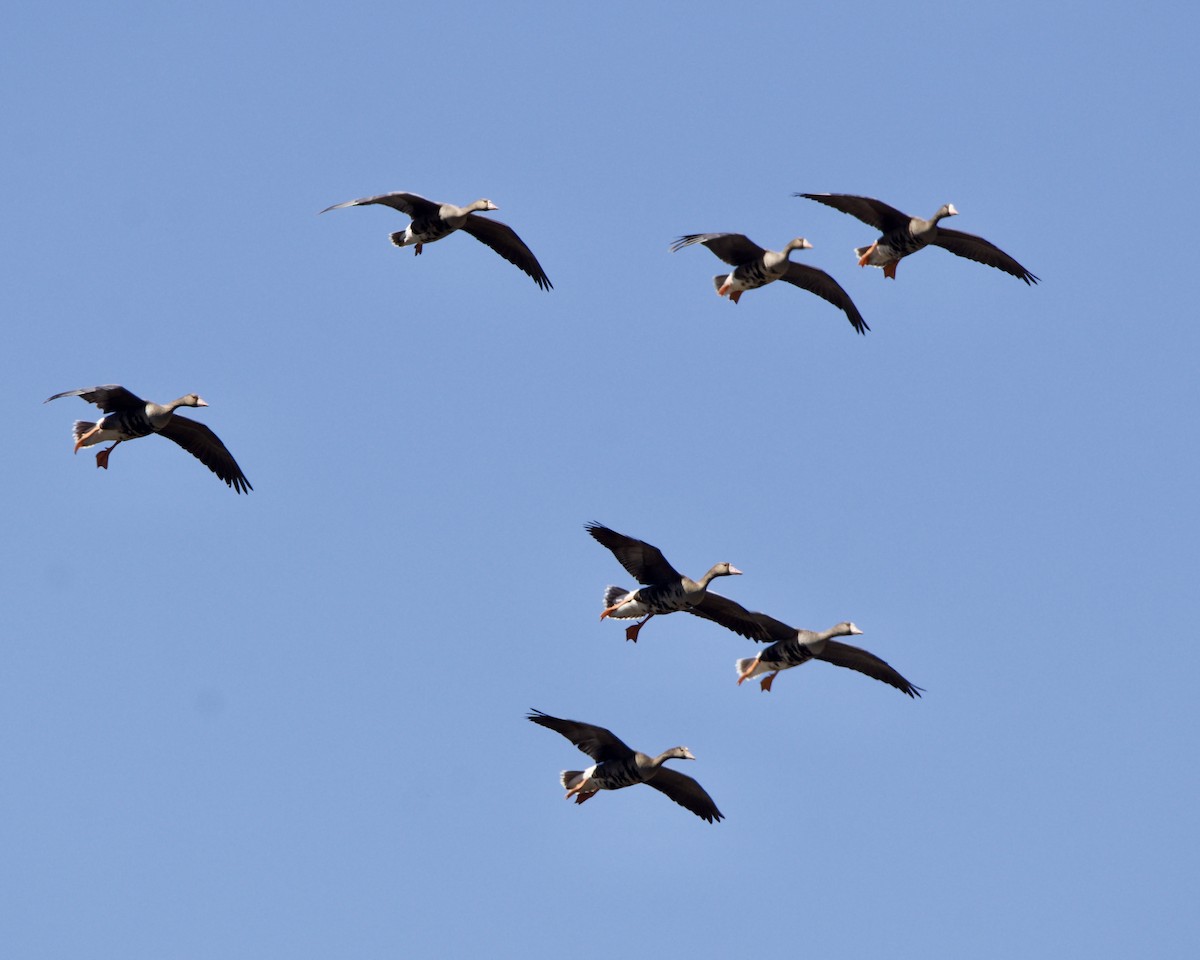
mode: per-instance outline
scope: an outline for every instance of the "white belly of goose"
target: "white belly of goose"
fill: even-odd
[[[649,606],[639,601],[635,593],[626,595],[625,599],[608,615],[617,619],[625,619],[640,618],[653,612]]]

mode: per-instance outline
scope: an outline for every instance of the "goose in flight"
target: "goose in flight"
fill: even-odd
[[[513,230],[504,223],[485,217],[477,216],[477,212],[499,210],[491,200],[480,199],[463,207],[431,201],[413,193],[395,192],[347,201],[327,207],[322,213],[341,208],[379,204],[390,207],[410,217],[412,221],[404,230],[390,234],[392,243],[398,247],[413,246],[415,255],[421,255],[424,245],[441,239],[458,230],[462,230],[486,245],[530,276],[541,289],[550,290],[552,285],[534,254]]]

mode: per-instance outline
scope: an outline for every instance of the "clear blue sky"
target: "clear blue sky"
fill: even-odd
[[[1197,206],[1196,11],[1145,5],[650,4],[244,4],[40,4],[9,12],[3,45],[3,412],[6,420],[0,673],[0,943],[21,960],[515,956],[636,957],[1193,957],[1196,946],[1197,650],[1197,345],[1192,237]],[[783,674],[769,695],[735,683],[733,663],[755,645],[693,617],[656,618],[635,647],[599,615],[603,586],[630,579],[582,529],[592,519],[652,542],[693,576],[724,559],[746,571],[720,588],[747,606],[812,629],[854,619],[864,644],[928,691],[923,701],[821,663]],[[256,489],[241,498],[160,437],[121,446],[106,473],[70,450],[70,423],[91,408],[52,393],[112,381],[158,401],[194,391]],[[567,741],[524,720],[528,708],[608,726],[639,749],[689,745],[698,761],[676,765],[701,780],[728,818],[711,827],[644,787],[566,804],[556,775],[585,760]],[[894,283],[852,261],[873,230],[792,192],[868,193],[922,217],[952,201],[956,228],[989,237],[1043,279],[1037,288],[935,249],[905,260]],[[550,294],[466,235],[446,238],[417,259],[386,240],[407,221],[384,207],[316,212],[333,203],[392,189],[459,203],[488,196],[539,257],[556,288]],[[710,285],[721,264],[703,248],[667,252],[679,234],[736,230],[773,249],[801,234],[815,247],[792,256],[835,275],[873,327],[865,338],[818,298],[778,284],[729,304]]]

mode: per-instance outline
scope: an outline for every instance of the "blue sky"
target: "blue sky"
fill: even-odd
[[[1196,208],[1195,13],[1148,6],[982,5],[608,4],[245,5],[44,4],[10,13],[0,70],[5,89],[2,405],[8,422],[0,691],[0,940],[19,958],[603,957],[619,942],[634,956],[1191,956],[1195,947],[1196,752],[1197,332],[1188,245]],[[823,663],[784,673],[769,696],[735,682],[733,662],[755,646],[696,617],[656,617],[635,647],[599,615],[603,586],[630,578],[582,529],[593,519],[655,544],[692,576],[725,559],[746,572],[719,587],[746,606],[815,630],[852,618],[863,644],[928,691],[922,701]],[[256,489],[240,498],[162,438],[121,445],[106,473],[70,450],[70,423],[91,408],[50,394],[112,381],[160,402],[192,390]],[[566,804],[556,776],[585,759],[565,740],[524,720],[528,708],[603,725],[652,753],[680,743],[727,819],[711,827],[644,787]],[[921,217],[952,201],[955,228],[987,236],[1044,280],[1037,288],[935,249],[904,261],[894,282],[855,266],[851,249],[875,239],[869,227],[792,192],[867,193]],[[550,294],[468,236],[451,236],[416,258],[386,240],[406,219],[382,207],[316,213],[330,204],[392,189],[458,203],[488,196],[537,255],[556,287]],[[801,234],[814,246],[793,256],[836,276],[873,329],[863,338],[826,302],[778,283],[731,304],[712,294],[719,262],[704,249],[666,250],[679,234],[737,231],[772,249]]]

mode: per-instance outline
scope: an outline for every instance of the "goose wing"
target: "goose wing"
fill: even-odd
[[[626,536],[597,523],[590,523],[585,528],[592,537],[611,551],[627,572],[643,585],[665,583],[682,579],[682,575],[667,561],[659,549],[645,542]]]
[[[760,642],[770,642],[771,638],[766,629],[759,621],[760,614],[752,613],[736,602],[707,590],[700,602],[688,608],[688,612],[709,620],[744,637]]]
[[[794,196],[813,200],[855,217],[885,233],[895,229],[908,226],[912,218],[908,215],[874,198],[843,194],[817,194],[795,193]]]
[[[870,329],[847,292],[828,274],[821,270],[794,262],[789,262],[788,270],[781,279],[817,295],[842,310],[847,316],[855,330],[860,334],[864,334]]]
[[[199,460],[237,493],[248,493],[252,488],[242,471],[228,450],[212,430],[202,423],[174,414],[163,429],[158,432],[176,443]]]
[[[873,654],[860,648],[833,640],[828,640],[816,658],[842,667],[851,669],[888,684],[913,698],[920,697],[922,689],[913,685],[886,662]]]
[[[536,709],[531,709],[527,719],[563,735],[583,752],[598,762],[626,759],[634,755],[634,751],[607,729],[594,725],[576,721],[554,717]]]
[[[320,213],[353,206],[378,204],[388,206],[415,219],[426,219],[438,217],[442,205],[415,194],[406,192],[395,192],[362,198],[336,204],[324,209]]]
[[[646,783],[709,823],[722,820],[723,816],[712,799],[696,780],[675,770],[663,766]]]
[[[1020,264],[1013,258],[985,239],[978,236],[946,228],[938,227],[931,243],[962,257],[999,269],[1022,280],[1028,285],[1036,284],[1039,279]]]
[[[707,233],[682,236],[672,243],[670,250],[675,252],[689,245],[700,243],[704,245],[725,263],[735,266],[746,263],[763,256],[766,251],[743,235],[735,233]]]
[[[751,637],[760,642],[778,643],[795,640],[799,633],[798,629],[761,612],[755,612],[751,615],[764,636]]]
[[[109,384],[60,393],[48,398],[45,402],[69,396],[79,396],[87,402],[95,404],[105,413],[110,413],[131,408],[144,407],[146,402],[121,385]]]
[[[470,213],[461,229],[489,247],[505,259],[530,276],[541,289],[546,290],[552,289],[552,285],[534,254],[511,227],[501,222]]]

